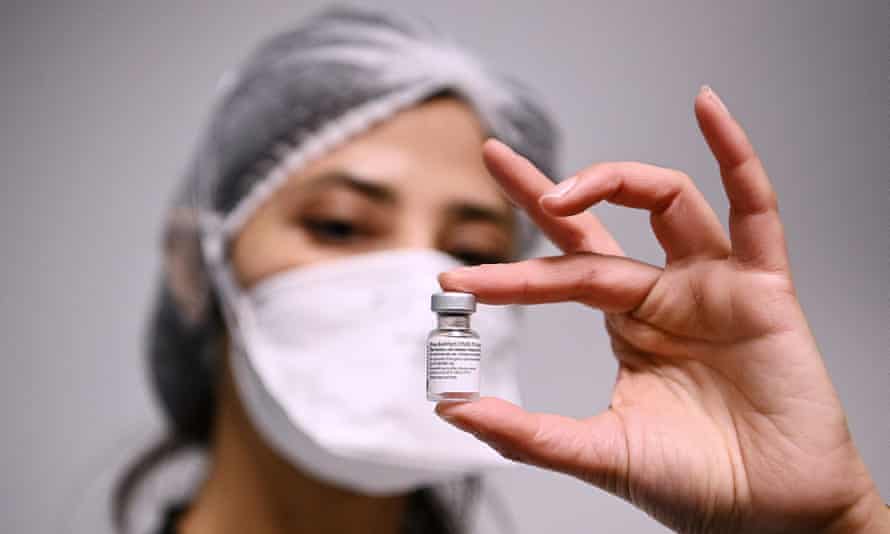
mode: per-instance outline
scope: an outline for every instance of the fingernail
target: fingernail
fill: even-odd
[[[576,184],[578,180],[578,176],[574,176],[567,179],[558,184],[550,191],[541,196],[541,200],[548,199],[557,199],[566,195]]]
[[[724,112],[729,113],[728,109],[719,96],[709,85],[702,85],[701,92],[705,94],[715,102]]]

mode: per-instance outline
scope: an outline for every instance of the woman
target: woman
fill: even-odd
[[[553,172],[555,133],[546,116],[519,85],[488,72],[424,24],[363,11],[335,9],[309,20],[304,26],[268,40],[228,79],[167,226],[165,273],[148,340],[154,384],[170,424],[170,435],[123,479],[118,493],[117,520],[123,530],[140,480],[186,445],[207,447],[209,463],[201,486],[183,502],[170,502],[166,532],[327,532],[463,532],[481,468],[508,463],[469,436],[442,424],[423,397],[423,340],[433,324],[428,297],[438,289],[436,275],[457,265],[509,261],[530,248],[534,236],[529,220],[519,217],[482,164],[480,146],[487,135],[497,135],[529,154],[538,165]],[[516,400],[516,387],[508,356],[515,319],[512,314],[492,309],[477,315],[486,334],[488,391]],[[410,344],[390,338],[399,329]],[[373,443],[384,434],[389,442]]]
[[[583,421],[525,412],[512,403],[516,390],[509,364],[509,341],[516,327],[513,315],[498,307],[481,316],[494,357],[487,379],[496,398],[437,406],[438,414],[510,458],[569,473],[627,499],[670,527],[686,532],[876,532],[886,530],[889,519],[846,429],[844,417],[795,296],[771,186],[743,132],[714,93],[705,88],[696,99],[696,116],[723,174],[731,209],[730,240],[690,179],[681,173],[636,163],[600,163],[553,188],[553,129],[519,86],[495,77],[421,25],[364,12],[333,11],[264,44],[226,86],[169,227],[165,278],[150,340],[155,383],[171,423],[171,444],[198,443],[209,447],[209,467],[200,489],[167,518],[165,532],[449,532],[462,530],[460,510],[437,489],[457,485],[469,500],[478,470],[497,463],[469,438],[423,415],[422,384],[412,384],[410,352],[429,290],[426,278],[440,270],[442,288],[473,292],[481,301],[499,305],[578,301],[603,310],[620,369],[611,405],[604,413]],[[652,226],[667,255],[664,269],[630,260],[586,208],[602,200],[652,211]],[[523,211],[566,252],[564,256],[507,263],[528,249],[529,233]],[[143,469],[122,484],[124,497]],[[480,266],[453,270],[458,262]]]

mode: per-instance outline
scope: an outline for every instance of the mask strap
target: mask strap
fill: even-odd
[[[240,324],[239,321],[252,321],[254,317],[250,313],[250,307],[242,304],[244,297],[243,292],[234,275],[231,264],[228,260],[226,250],[228,246],[223,218],[210,214],[202,219],[201,247],[213,287],[218,293],[220,306],[228,331],[231,341],[240,347],[244,346],[241,337],[241,329],[249,326]]]

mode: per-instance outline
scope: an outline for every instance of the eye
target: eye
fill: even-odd
[[[500,255],[482,251],[464,250],[450,251],[451,255],[466,265],[478,265],[485,264],[504,263],[508,259]]]
[[[363,233],[358,225],[349,220],[334,218],[315,217],[313,218],[303,218],[303,225],[310,234],[318,240],[337,243],[348,243],[363,235]]]

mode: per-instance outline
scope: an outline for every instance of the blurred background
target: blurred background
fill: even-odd
[[[0,24],[0,157],[3,175],[0,199],[0,281],[0,415],[0,532],[109,532],[107,491],[123,464],[160,432],[162,420],[147,385],[141,348],[144,320],[158,274],[160,221],[211,104],[210,97],[220,76],[263,38],[327,4],[326,2],[4,2]],[[787,230],[798,289],[847,412],[853,435],[886,500],[890,499],[890,360],[888,356],[888,239],[890,8],[885,1],[625,2],[447,1],[390,0],[372,5],[427,17],[489,63],[530,83],[557,118],[564,132],[563,168],[566,174],[597,160],[635,159],[689,172],[724,219],[727,211],[715,165],[697,131],[692,111],[693,97],[702,83],[711,84],[749,131],[776,185]],[[532,308],[521,365],[526,404],[531,408],[583,417],[607,406],[616,367],[598,313],[571,304]],[[665,532],[663,528],[622,501],[567,477],[519,466],[488,479],[522,533]],[[652,263],[663,260],[644,213],[603,207],[596,209],[631,254]],[[477,522],[479,533],[497,533],[492,507],[484,507]]]

